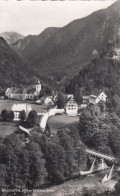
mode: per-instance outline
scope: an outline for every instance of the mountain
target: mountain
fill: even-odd
[[[92,59],[98,57],[109,40],[113,40],[120,35],[120,1],[116,2],[106,9],[101,10],[97,11],[86,17],[81,19],[76,20],[70,23],[62,28],[58,29],[50,36],[46,38],[44,35],[50,29],[47,29],[38,36],[29,36],[13,44],[12,46],[23,58],[28,60],[28,61],[36,70],[41,72],[47,75],[61,75],[61,77],[67,74],[72,75],[76,74],[80,70]],[[43,36],[47,40],[42,39]]]
[[[29,60],[27,61],[32,62],[35,57],[36,59],[36,56],[39,56],[39,52],[40,50],[49,38],[55,34],[60,28],[56,28],[53,27],[49,28],[48,28],[44,30],[41,34],[37,35],[30,35],[21,40],[18,40],[16,43],[12,44],[12,48],[22,57],[26,60]]]
[[[9,45],[10,44],[11,44],[15,42],[20,39],[23,39],[24,37],[24,36],[18,33],[14,32],[4,32],[0,34],[0,37],[3,37]]]
[[[33,77],[34,73],[30,68],[27,63],[24,62],[10,47],[2,37],[0,37],[0,88],[4,88],[17,85],[18,86],[22,85],[29,84]]]

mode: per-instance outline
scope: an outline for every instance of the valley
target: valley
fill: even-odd
[[[115,196],[119,196],[120,178],[120,0],[114,2],[107,8],[96,11],[85,17],[71,21],[68,25],[53,27],[48,27],[39,34],[25,36],[13,31],[0,33],[0,190],[3,196],[9,196],[6,190],[11,190],[11,195],[22,196]],[[21,191],[16,191],[12,193],[13,189]],[[27,17],[28,21],[32,23]],[[96,170],[95,168],[101,168]]]

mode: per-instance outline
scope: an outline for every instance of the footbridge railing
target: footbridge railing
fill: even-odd
[[[102,152],[97,152],[93,150],[89,149],[86,149],[86,151],[87,153],[95,156],[103,159],[111,161],[115,161],[115,157],[101,153]]]

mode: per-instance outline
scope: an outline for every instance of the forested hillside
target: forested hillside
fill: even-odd
[[[83,94],[85,93],[89,95],[90,94],[95,90],[93,89],[97,89],[105,91],[108,96],[108,98],[110,98],[114,95],[120,95],[120,65],[119,54],[118,56],[115,52],[116,48],[119,49],[120,49],[120,44],[116,44],[118,45],[116,46],[115,42],[113,43],[108,43],[103,50],[100,56],[100,58],[96,58],[92,60],[89,64],[85,65],[87,66],[81,70],[78,75],[71,79],[69,83],[66,84],[66,92],[69,93],[73,93],[76,85],[80,88],[83,89],[84,89]],[[116,58],[116,59],[114,58],[115,56]]]
[[[31,83],[32,80],[34,76],[34,72],[33,69],[30,68],[27,63],[24,62],[10,47],[2,37],[0,37],[0,85],[1,89],[4,89],[6,87],[23,85]]]

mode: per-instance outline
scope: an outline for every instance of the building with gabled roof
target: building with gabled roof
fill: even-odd
[[[79,107],[77,102],[75,101],[73,96],[68,96],[70,97],[66,100],[65,107],[65,111],[67,115],[71,116],[75,116],[79,113],[78,112]]]
[[[89,99],[89,103],[96,104],[101,101],[106,102],[107,95],[102,91],[99,91],[97,90],[95,91],[91,94]]]
[[[54,101],[52,97],[53,96],[42,96],[44,97],[40,97],[42,98],[40,99],[43,104],[48,105],[50,105],[48,104],[54,105]]]

